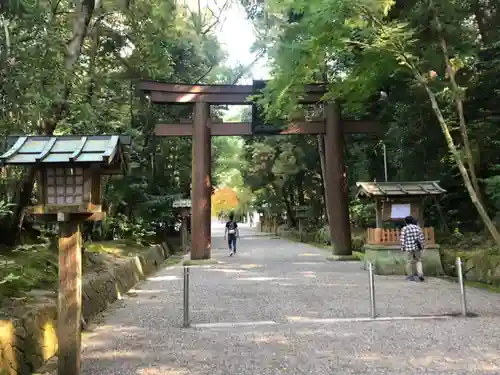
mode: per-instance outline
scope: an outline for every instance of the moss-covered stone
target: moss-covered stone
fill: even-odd
[[[371,245],[367,244],[363,246],[365,251],[364,257],[366,269],[366,263],[370,261],[375,265],[375,274],[386,275],[406,275],[405,267],[407,259],[407,254],[400,251],[399,246],[393,246]],[[423,254],[423,262],[424,274],[428,276],[440,276],[444,274],[438,245],[426,247],[426,248]]]
[[[487,285],[500,286],[500,253],[494,248],[487,248],[483,249],[477,249],[469,251],[455,251],[451,249],[443,249],[441,253],[444,266],[447,275],[453,276],[457,277],[456,270],[456,258],[460,257],[463,263],[463,271],[466,280],[487,284]]]

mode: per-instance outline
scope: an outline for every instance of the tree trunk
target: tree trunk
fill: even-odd
[[[34,181],[36,174],[36,170],[33,168],[28,168],[25,172],[20,189],[14,200],[16,202],[11,219],[9,229],[5,231],[2,241],[6,246],[14,246],[19,239],[22,229],[23,222],[25,214],[25,207],[29,205],[31,200],[33,189]]]
[[[320,160],[321,172],[322,187],[324,200],[324,210],[327,221],[328,224],[330,220],[329,215],[328,204],[329,202],[328,191],[325,184],[326,184],[324,176],[326,175],[326,160],[325,156],[324,135],[322,134],[317,135],[318,151]]]
[[[462,96],[462,92],[455,79],[455,70],[451,64],[446,41],[444,37],[442,25],[435,9],[435,14],[434,16],[439,38],[441,48],[443,55],[446,68],[449,78],[458,114],[460,131],[464,148],[465,158],[469,172],[472,185],[480,202],[483,203],[480,187],[476,173],[474,158],[469,139],[467,127],[464,112]]]
[[[94,99],[94,93],[96,85],[96,79],[95,74],[96,62],[99,50],[100,44],[100,27],[98,23],[95,23],[93,28],[90,31],[91,44],[91,48],[89,60],[89,66],[88,70],[89,82],[87,89],[87,101],[92,108]]]
[[[284,201],[287,213],[287,216],[292,227],[296,227],[297,226],[297,222],[295,217],[293,208],[291,203],[289,199],[286,198],[286,194],[283,194],[283,201]]]
[[[450,151],[458,167],[466,188],[470,196],[472,202],[476,208],[481,218],[497,245],[500,246],[500,234],[493,223],[479,199],[475,189],[474,188],[468,172],[463,162],[459,152],[454,142],[445,119],[442,114],[435,96],[421,75],[417,75],[418,80],[423,84],[431,102],[433,110],[441,127]]]

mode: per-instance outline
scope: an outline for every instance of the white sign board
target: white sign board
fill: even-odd
[[[185,199],[181,200],[177,200],[173,202],[173,208],[190,208],[191,206],[191,200],[189,199]]]
[[[392,204],[391,207],[391,218],[394,219],[399,219],[404,218],[411,215],[411,205],[409,204]]]

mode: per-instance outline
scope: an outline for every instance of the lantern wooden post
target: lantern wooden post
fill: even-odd
[[[79,375],[81,363],[82,284],[82,238],[80,228],[82,222],[86,220],[97,221],[105,219],[105,211],[102,206],[104,175],[120,174],[126,169],[122,145],[130,145],[130,137],[115,136],[26,136],[18,137],[15,144],[4,154],[0,156],[0,164],[29,167],[37,169],[38,205],[27,208],[27,213],[41,216],[51,221],[57,220],[59,227],[58,253],[59,277],[57,329],[58,345],[58,375]]]
[[[69,214],[59,213],[57,216],[59,227],[59,275],[57,329],[58,345],[58,375],[73,374],[80,374],[81,358],[81,326],[80,326],[82,315],[82,240],[80,228],[82,217]]]

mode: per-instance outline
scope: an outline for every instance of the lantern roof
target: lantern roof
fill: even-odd
[[[104,168],[119,163],[123,166],[125,162],[124,153],[124,146],[130,145],[131,141],[130,137],[126,136],[112,135],[98,136],[27,136],[9,137],[12,145],[3,155],[0,155],[0,165],[12,165],[27,166],[45,164],[50,164],[93,165],[97,164]]]

